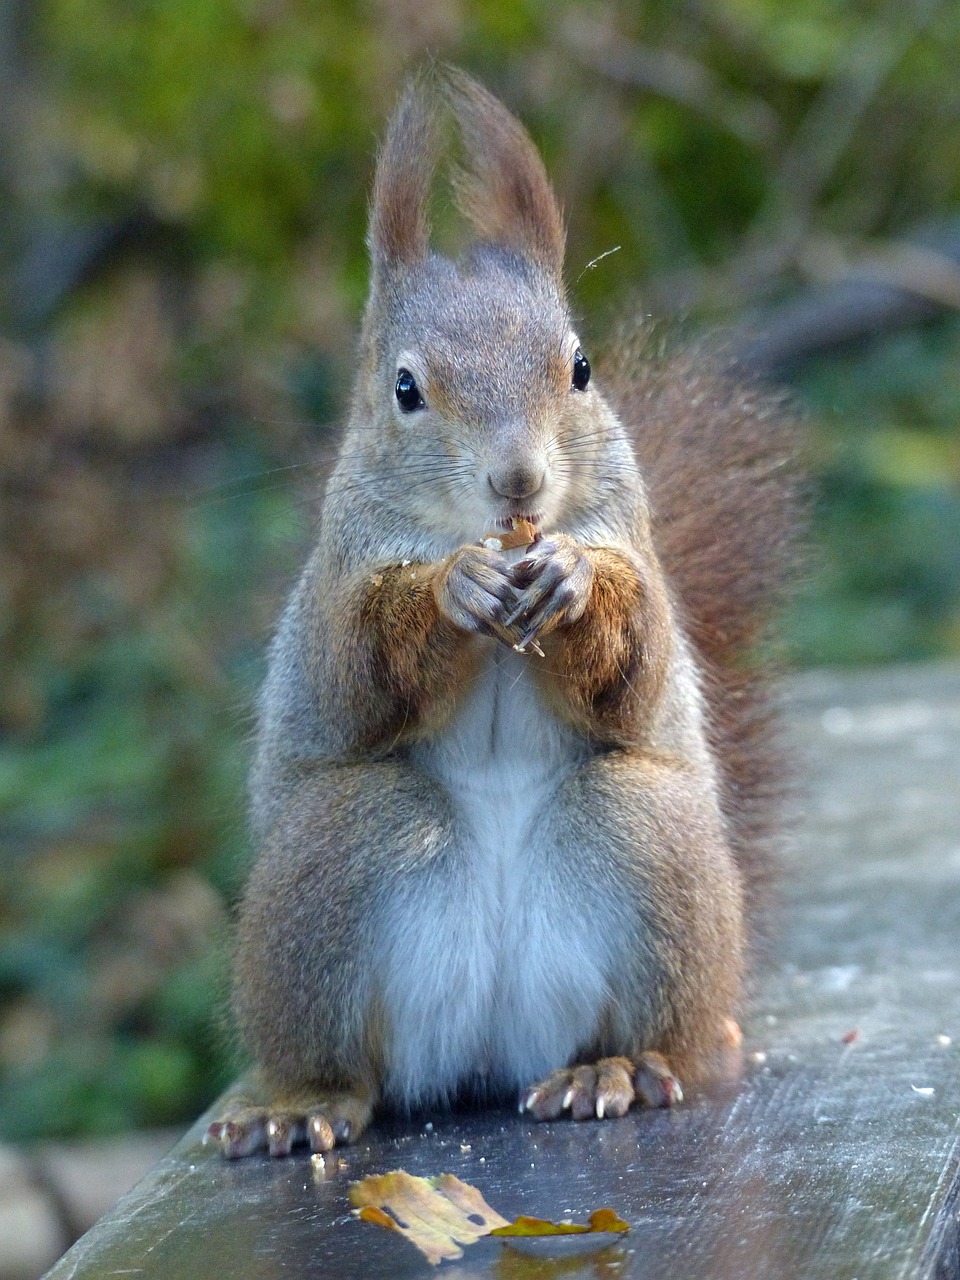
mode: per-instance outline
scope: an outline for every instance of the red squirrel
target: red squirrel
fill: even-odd
[[[748,660],[790,567],[794,496],[790,423],[773,398],[710,370],[709,360],[663,356],[645,332],[619,347],[608,376],[595,376],[570,315],[563,279],[564,223],[540,157],[525,130],[499,101],[463,72],[451,68],[410,82],[389,124],[377,163],[368,236],[372,268],[348,423],[325,493],[317,543],[279,625],[261,698],[251,814],[259,852],[238,917],[233,1011],[256,1068],[251,1094],[229,1098],[209,1134],[227,1156],[356,1142],[377,1107],[406,1109],[470,1096],[513,1097],[532,1119],[621,1117],[631,1105],[671,1106],[686,1086],[730,1072],[778,779],[764,671]],[[476,238],[455,261],[431,249],[428,204],[440,151],[439,112],[453,115],[468,165],[453,178],[457,206]],[[502,551],[486,536],[526,523],[536,531],[529,547]]]

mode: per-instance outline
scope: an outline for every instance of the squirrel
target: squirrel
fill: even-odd
[[[348,422],[324,495],[316,546],[278,626],[262,696],[251,790],[252,825],[260,850],[238,913],[233,1012],[256,1071],[254,1091],[229,1097],[207,1136],[229,1157],[356,1142],[378,1108],[405,1110],[470,1098],[515,1099],[531,1119],[622,1117],[631,1105],[674,1106],[686,1086],[736,1074],[740,1015],[781,778],[766,673],[748,658],[790,573],[795,490],[790,421],[776,397],[717,372],[703,356],[670,357],[643,328],[618,349],[609,377],[594,376],[571,319],[563,279],[565,223],[531,137],[501,102],[464,72],[450,68],[409,82],[389,123],[376,166],[368,234],[372,273]],[[432,250],[428,204],[441,151],[441,110],[455,119],[467,164],[452,177],[456,206],[476,236],[456,260]],[[535,541],[512,551],[483,538],[523,523]]]

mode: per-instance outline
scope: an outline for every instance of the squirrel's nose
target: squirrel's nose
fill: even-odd
[[[545,469],[542,465],[530,463],[515,465],[508,465],[491,471],[488,475],[488,482],[493,491],[501,497],[517,499],[535,495],[543,486]]]

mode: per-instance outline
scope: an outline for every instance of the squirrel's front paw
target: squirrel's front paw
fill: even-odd
[[[503,639],[504,620],[517,603],[517,596],[508,567],[501,553],[483,547],[463,546],[448,557],[434,583],[434,591],[440,613],[463,631],[493,635]]]
[[[514,566],[512,581],[518,593],[517,605],[505,621],[505,626],[515,628],[521,636],[521,644],[527,644],[538,635],[549,631],[562,622],[575,622],[582,616],[587,606],[594,577],[593,566],[579,543],[567,535],[556,535],[537,544],[530,555]]]
[[[369,1122],[372,1108],[368,1099],[354,1093],[330,1093],[312,1097],[261,1105],[241,1095],[227,1099],[221,1116],[209,1126],[203,1142],[216,1144],[224,1156],[231,1159],[266,1150],[274,1157],[288,1155],[294,1146],[308,1145],[312,1152],[327,1152],[337,1145],[355,1142]]]

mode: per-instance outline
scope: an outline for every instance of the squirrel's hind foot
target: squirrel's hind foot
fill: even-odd
[[[299,1096],[293,1099],[281,1098],[267,1105],[260,1105],[243,1096],[228,1097],[221,1116],[209,1126],[204,1142],[218,1145],[224,1158],[234,1159],[265,1150],[273,1157],[287,1156],[294,1147],[307,1145],[314,1152],[327,1152],[336,1145],[354,1143],[369,1123],[372,1109],[369,1099],[357,1093],[341,1092],[325,1092],[310,1096]]]
[[[567,1110],[575,1120],[623,1116],[634,1102],[651,1107],[669,1107],[683,1101],[682,1087],[665,1058],[655,1051],[641,1054],[635,1063],[624,1057],[604,1058],[593,1064],[565,1068],[552,1073],[525,1094],[519,1108],[537,1120],[555,1120]]]

